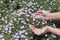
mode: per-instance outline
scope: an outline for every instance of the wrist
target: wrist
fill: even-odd
[[[54,13],[51,13],[48,15],[50,20],[54,20],[55,18],[55,17]]]
[[[46,32],[49,32],[49,28],[50,27],[46,26]]]
[[[46,26],[46,32],[50,32],[51,27],[50,26]]]
[[[46,13],[45,19],[48,20],[52,20],[53,18],[53,14],[51,13]]]
[[[48,32],[52,32],[51,31],[53,28],[54,27],[48,26]]]

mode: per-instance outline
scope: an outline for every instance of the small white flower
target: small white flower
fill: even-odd
[[[37,4],[37,2],[34,3]]]
[[[21,3],[20,6],[22,6]]]
[[[8,2],[13,2],[11,0]]]
[[[7,28],[9,25],[6,25]]]
[[[58,10],[60,10],[60,7],[58,7]]]
[[[10,33],[11,33],[11,30],[7,31]]]
[[[0,35],[0,38],[3,38],[4,36],[5,35]]]
[[[35,21],[35,18],[33,18],[33,21]]]
[[[32,39],[33,39],[33,36],[29,37]]]
[[[34,12],[34,9],[30,10],[33,12]]]
[[[25,38],[25,40],[28,40],[28,38]]]
[[[26,27],[22,26],[21,25],[20,29],[24,29]]]
[[[31,21],[27,18],[26,19],[27,21]]]
[[[4,17],[2,17],[2,21],[4,21]]]
[[[16,38],[16,35],[12,36],[15,38]]]
[[[48,21],[43,22],[46,24],[47,22]]]
[[[0,16],[1,18],[1,13]]]
[[[43,25],[46,23],[42,22]]]
[[[38,8],[40,5],[37,5]]]
[[[28,35],[27,31],[26,33],[25,31],[25,35]]]
[[[21,38],[25,38],[26,36],[25,35],[21,35]]]
[[[14,28],[14,26],[11,27]]]
[[[37,8],[34,8],[34,10],[37,10]]]
[[[46,3],[45,0],[44,3]]]
[[[26,25],[26,21],[24,24]]]
[[[34,23],[35,22],[31,23],[34,24]]]
[[[14,34],[17,35],[18,35],[18,33]]]
[[[46,37],[49,35],[45,34],[45,38]]]
[[[13,40],[17,40],[19,39],[15,39]]]
[[[5,23],[9,22],[7,21],[6,19]]]
[[[49,40],[48,37],[47,40]]]
[[[46,0],[46,2],[49,2],[49,0]]]
[[[9,25],[14,25],[11,23],[9,23]]]
[[[26,17],[29,17],[31,15],[26,15]]]
[[[36,2],[34,3],[32,4],[35,5],[38,3]]]
[[[16,38],[19,38],[19,36],[16,36]]]
[[[54,38],[55,38],[57,37],[53,34],[50,35]]]
[[[3,3],[3,1],[0,2],[1,3]]]
[[[31,11],[27,12],[30,14],[31,14]]]
[[[34,8],[34,6],[31,7]]]
[[[10,20],[11,23],[13,23],[13,20]]]
[[[0,29],[2,26],[3,25],[0,25]]]
[[[5,40],[3,37],[1,40]]]
[[[53,23],[53,25],[51,26],[55,27],[57,26]]]
[[[8,30],[3,31],[6,33],[8,33]]]
[[[31,0],[34,1],[36,0]]]
[[[27,4],[25,3],[27,2],[23,1],[24,4]]]
[[[22,32],[21,33],[27,32],[25,31],[27,30],[22,30]]]
[[[12,2],[15,3],[15,1]]]
[[[25,23],[26,22],[22,20],[21,23]]]
[[[4,33],[4,30],[1,32]]]
[[[7,19],[7,16],[5,16],[5,19]]]
[[[53,2],[50,2],[50,5],[53,5]]]
[[[22,31],[19,31],[19,35],[22,35]]]
[[[57,0],[53,0],[53,2],[55,1]]]
[[[25,10],[26,14],[28,11],[29,10]]]
[[[6,28],[5,26],[5,30],[8,30],[7,26]]]
[[[21,12],[19,13],[20,15],[25,14],[24,12]]]
[[[11,7],[10,11],[14,10],[12,9]]]
[[[42,22],[37,22],[40,23]]]
[[[16,17],[15,19],[14,17],[14,21],[17,21]]]

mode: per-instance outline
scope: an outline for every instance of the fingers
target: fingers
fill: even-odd
[[[36,15],[38,15],[42,13],[42,10],[38,10],[37,12],[36,10]]]
[[[36,13],[36,15],[41,15],[45,17],[47,12],[48,11],[42,10],[38,10]]]
[[[33,26],[34,25],[29,25],[29,26],[33,33],[39,36],[41,34],[39,29]]]
[[[36,11],[36,13],[41,13],[42,11],[43,10],[40,10]]]
[[[30,24],[29,23],[29,27],[34,33],[37,28]]]
[[[44,27],[40,30],[42,30],[42,34],[48,33],[47,32],[47,27]]]
[[[48,30],[46,29],[49,27],[44,27],[41,29],[39,29],[35,27],[34,26],[29,24],[29,28],[33,31],[31,32],[35,32],[33,33],[37,35],[42,35],[46,33],[47,33]]]

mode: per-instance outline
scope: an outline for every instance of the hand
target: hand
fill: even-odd
[[[37,15],[42,15],[43,16],[45,20],[49,20],[52,19],[52,14],[49,12],[44,10],[40,10],[35,13]]]
[[[41,29],[37,28],[32,25],[29,25],[29,26],[33,33],[34,31],[34,34],[39,35],[45,34],[47,31],[47,27],[45,27]]]

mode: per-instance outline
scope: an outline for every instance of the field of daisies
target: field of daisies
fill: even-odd
[[[34,18],[33,18],[30,16],[38,10],[45,10],[51,12],[56,12],[60,11],[60,0],[0,0],[0,40],[60,40],[59,38],[60,38],[59,36],[49,33],[44,34],[46,35],[39,36],[35,35],[29,28],[29,24],[33,24],[34,25],[38,28],[42,28],[44,26],[48,25],[53,27],[57,27],[56,26],[53,20],[46,21],[42,19],[38,18],[40,19]]]

